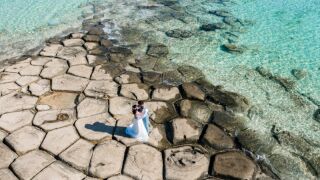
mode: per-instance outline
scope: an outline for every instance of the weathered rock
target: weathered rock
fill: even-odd
[[[72,38],[78,39],[83,37],[85,35],[82,33],[72,33],[71,35],[71,39]]]
[[[173,138],[172,140],[174,144],[176,144],[184,142],[197,142],[201,133],[201,128],[202,130],[201,124],[190,119],[184,118],[175,118],[177,119],[173,119],[172,124]]]
[[[169,37],[178,38],[182,39],[191,37],[194,34],[191,31],[179,29],[176,29],[168,31],[167,30],[166,35]]]
[[[217,16],[224,17],[228,17],[233,15],[229,12],[229,11],[221,9],[217,10],[210,11],[208,12]]]
[[[0,143],[0,169],[4,168],[8,168],[13,161],[18,157],[17,154],[10,150],[6,145],[1,142]]]
[[[57,110],[41,111],[37,113],[33,121],[33,124],[36,126],[40,127],[46,131],[47,131],[63,127],[70,125],[74,123],[76,119],[75,118],[75,111],[72,109],[65,109],[63,110]]]
[[[19,111],[27,109],[30,109],[34,107],[38,99],[39,98],[34,97],[19,93],[14,92],[7,95],[0,97],[0,105],[1,103],[0,110],[0,115],[5,113]]]
[[[135,63],[131,63],[136,67],[140,68],[142,71],[146,72],[154,70],[155,66],[159,60],[159,59],[164,58],[166,57],[161,57],[159,58],[151,56],[144,56],[141,58],[137,59]]]
[[[100,35],[104,34],[104,31],[102,27],[91,27],[88,32],[89,35]]]
[[[0,179],[3,180],[18,180],[18,178],[8,169],[0,169]]]
[[[243,53],[246,49],[246,47],[242,45],[230,44],[226,44],[222,45],[222,48],[226,51],[230,53]]]
[[[59,51],[63,48],[63,46],[59,44],[50,44],[44,48],[40,53],[41,56],[56,56]]]
[[[5,83],[15,82],[17,80],[21,77],[18,73],[2,72],[0,74],[0,84]]]
[[[3,96],[8,94],[20,88],[21,87],[16,84],[16,83],[10,82],[12,83],[6,83],[0,84],[0,96]]]
[[[99,36],[95,35],[86,35],[84,38],[85,41],[88,42],[99,42],[100,40]]]
[[[99,47],[99,44],[95,42],[86,42],[84,45],[85,47],[88,51],[91,50],[95,49],[95,48]]]
[[[214,174],[214,173],[219,175],[224,176],[240,179],[252,179],[255,171],[256,167],[252,160],[251,160],[240,152],[225,152],[227,153],[222,153],[215,156],[215,158],[213,168],[211,173]]]
[[[152,71],[147,71],[149,72],[145,72],[141,73],[143,74],[143,82],[149,84],[156,84],[160,83],[162,79],[161,80],[162,76],[161,78],[162,74],[161,73]]]
[[[185,179],[186,177],[189,179],[198,179],[206,175],[209,167],[209,159],[205,153],[200,149],[195,147],[185,146],[182,147],[170,149],[165,150],[165,178],[168,179]]]
[[[104,40],[101,40],[101,45],[102,45],[107,48],[110,48],[113,44],[110,40],[106,39],[102,39]]]
[[[123,173],[135,178],[140,179],[163,179],[163,162],[161,153],[154,148],[151,147],[143,144],[132,146],[131,146],[128,153],[127,158],[124,165]]]
[[[120,95],[124,96],[125,97],[137,100],[145,100],[149,99],[149,86],[139,83],[141,84],[125,84],[121,85]]]
[[[107,180],[135,180],[133,178],[123,175],[119,175],[111,177]]]
[[[32,95],[39,96],[41,96],[45,94],[50,91],[51,87],[50,89],[50,81],[46,79],[42,79],[29,85],[29,89]]]
[[[157,123],[164,123],[169,120],[177,116],[177,114],[172,104],[167,103],[165,102],[157,101],[155,102],[147,102],[145,103],[145,107],[149,109],[149,114],[151,119]]]
[[[109,59],[107,58],[109,57],[102,56],[92,55],[88,55],[86,56],[89,64],[92,65],[98,65],[107,63]]]
[[[60,75],[65,74],[65,73],[68,69],[69,68],[67,62],[63,60],[55,58],[54,58],[44,66],[44,68],[41,73],[40,76],[44,78],[50,79],[56,76]]]
[[[120,84],[138,83],[141,83],[140,75],[138,73],[132,72],[127,72],[115,78],[115,81],[119,83]]]
[[[4,68],[5,72],[16,73],[18,73],[26,67],[31,65],[30,64],[29,62],[23,62],[25,63],[20,62],[15,64],[14,64],[8,67]]]
[[[102,65],[99,65],[94,68],[94,72],[92,74],[91,79],[96,80],[112,80],[113,78],[110,73],[105,70]]]
[[[108,51],[107,50],[107,49],[102,46],[98,46],[98,47],[89,51],[90,56],[91,55],[94,55],[105,56]]]
[[[51,109],[49,105],[37,105],[36,108],[37,111],[43,111],[50,110]]]
[[[63,152],[59,155],[60,158],[69,164],[73,167],[79,170],[87,172],[89,167],[90,160],[92,155],[94,145],[86,140],[80,139],[79,140]]]
[[[86,117],[103,113],[106,113],[108,110],[108,102],[104,100],[89,98],[85,98],[77,107],[78,118],[81,118]]]
[[[217,149],[219,150],[232,148],[234,147],[234,143],[231,137],[229,136],[222,130],[216,126],[212,124],[209,124],[207,129],[203,137],[203,142],[207,145],[215,149]]]
[[[66,74],[64,75],[58,76],[53,78],[52,81],[52,88],[53,90],[68,91],[82,92],[86,87],[90,80]]]
[[[152,44],[148,45],[147,54],[147,55],[155,57],[166,57],[169,52],[168,47],[163,44],[157,43],[159,44]]]
[[[47,63],[51,61],[52,59],[51,57],[47,57],[37,56],[33,58],[32,57],[31,65],[38,66],[43,66]]]
[[[87,53],[85,49],[81,47],[64,47],[58,52],[57,57],[58,57],[62,59],[69,60],[69,61],[73,61],[75,59],[79,57],[84,57],[84,60]],[[73,65],[77,65],[75,64],[70,64]]]
[[[85,43],[84,42],[82,39],[78,39],[72,38],[74,39],[67,39],[62,42],[64,46],[68,47],[75,46],[81,46]]]
[[[125,68],[125,64],[119,63],[106,63],[108,64],[103,64],[100,68],[102,69],[109,74],[110,77],[112,77],[112,79],[124,73],[125,71],[124,66]]]
[[[40,78],[37,76],[21,76],[16,82],[18,85],[23,86],[27,85],[33,82],[38,80]]]
[[[227,112],[223,111],[215,111],[214,113],[214,117],[213,122],[229,131],[230,132],[234,132],[237,130],[241,130],[245,128],[244,125],[244,124],[246,121],[246,119],[244,117],[236,116]]]
[[[18,155],[24,154],[32,150],[39,148],[39,147],[41,143],[44,138],[45,134],[44,132],[32,126],[26,126],[12,133],[8,136],[5,139],[5,140],[15,151]]]
[[[30,65],[28,66],[27,66],[24,68],[19,72],[21,74],[19,75],[26,76],[38,76],[42,70],[42,66],[36,66]]]
[[[121,144],[116,141],[111,140],[99,145],[94,149],[94,150],[91,161],[90,168],[90,173],[97,177],[105,179],[110,177],[121,173],[122,165],[126,148],[125,146]],[[107,154],[105,153],[108,152]]]
[[[89,79],[91,75],[92,71],[93,68],[86,65],[77,65],[75,66],[71,66],[68,71],[68,73],[76,76],[87,78]]]
[[[213,111],[204,103],[199,101],[183,100],[180,103],[180,109],[181,113],[184,117],[188,117],[201,123],[207,123],[209,120]]]
[[[181,65],[183,66],[179,66],[178,69],[179,73],[181,73],[185,80],[185,81],[190,82],[200,79],[205,77],[202,71],[199,69],[195,67],[186,65]]]
[[[93,141],[99,141],[107,139],[111,139],[112,137],[115,126],[116,121],[107,113],[102,113],[104,114],[100,114],[93,116],[91,116],[77,120],[75,124],[76,127],[81,137],[88,140]]]
[[[178,88],[177,87],[163,86],[164,87],[159,87],[154,90],[152,94],[152,99],[156,100],[171,101],[176,100],[180,98],[181,98],[181,96]]]
[[[225,29],[227,28],[225,24],[223,23],[217,22],[219,23],[214,23],[201,25],[200,29],[204,31],[213,31],[218,30]]]
[[[320,109],[318,109],[314,112],[313,117],[313,119],[320,122]]]
[[[0,121],[0,128],[1,128],[11,133],[12,132],[24,126],[29,125],[32,123],[32,118],[33,120],[34,114],[29,110],[24,110],[26,111],[14,112],[5,114],[1,116]]]
[[[148,143],[149,144],[159,149],[164,149],[170,146],[172,144],[168,141],[166,133],[165,125],[162,124],[158,125],[154,124],[151,129],[149,134],[149,138]]]
[[[51,156],[43,151],[35,150],[21,156],[14,161],[11,165],[12,168],[16,175],[21,179],[30,179],[33,177],[43,169],[56,160]]]
[[[184,91],[184,92],[188,98],[198,99],[199,100],[203,100],[201,101],[205,100],[205,95],[204,91],[201,90],[199,86],[194,83],[184,83],[182,86],[182,87]]]
[[[293,69],[291,72],[293,76],[294,76],[299,80],[304,79],[308,74],[307,70],[305,69]]]
[[[136,101],[134,101],[130,99],[122,97],[114,97],[109,100],[109,111],[113,116],[113,117],[117,119],[124,118],[129,118],[129,119],[133,118],[132,112],[131,111],[132,105],[136,104]]]
[[[4,141],[2,140],[9,134],[3,130],[0,129],[0,141]]]
[[[105,80],[107,81],[90,81],[87,87],[84,92],[86,96],[88,96],[98,98],[108,98],[117,96],[118,90],[118,84],[113,81],[109,80]]]
[[[38,102],[38,104],[43,105],[49,105],[51,109],[55,109],[58,110],[74,108],[76,106],[75,103],[77,95],[76,93],[60,92],[53,92],[49,94],[41,97],[40,98]]]
[[[60,154],[61,152],[67,148],[72,144],[79,139],[79,136],[73,126],[69,126],[65,127],[53,130],[47,133],[47,134],[42,144],[41,143],[41,148],[44,149],[53,154],[56,155]]]
[[[82,180],[85,176],[86,178],[86,175],[75,169],[61,162],[57,161],[44,169],[38,174],[33,178],[33,180],[54,179],[63,179]]]
[[[163,78],[162,80],[164,84],[174,86],[178,86],[182,84],[186,81],[184,76],[177,70],[170,70],[172,71],[167,71],[163,73]]]

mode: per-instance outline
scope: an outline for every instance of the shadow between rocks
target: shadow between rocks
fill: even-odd
[[[107,133],[116,136],[120,136],[128,138],[132,138],[126,134],[125,131],[126,127],[118,126],[110,126],[100,122],[96,122],[92,124],[85,124],[85,128],[97,132]]]

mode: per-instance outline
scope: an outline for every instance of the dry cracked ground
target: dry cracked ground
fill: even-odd
[[[149,61],[137,61],[129,49],[112,45],[100,28],[93,28],[87,33],[74,33],[67,37],[49,42],[37,55],[10,62],[0,68],[0,180],[25,179],[51,179],[55,180],[62,179],[102,179],[119,180],[142,179],[146,180],[175,179],[191,180],[196,179],[271,179],[253,159],[242,151],[229,133],[236,124],[225,126],[225,122],[240,118],[226,111],[226,109],[231,109],[235,112],[247,111],[249,105],[244,98],[235,94],[217,90],[212,94],[208,85],[198,80],[197,71],[185,67],[164,73],[152,70],[157,65],[158,59],[166,55],[167,51],[166,47],[160,44],[149,45],[146,57]],[[131,107],[138,100],[145,100],[145,105],[150,111],[152,126],[149,142],[141,143],[125,135],[124,130],[132,121]]]

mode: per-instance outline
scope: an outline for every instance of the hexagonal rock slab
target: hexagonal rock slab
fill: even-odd
[[[74,108],[76,106],[75,103],[76,98],[78,94],[74,93],[62,92],[54,92],[47,95],[40,97],[38,104],[45,105],[49,105],[51,109],[55,109],[57,110]]]
[[[80,138],[78,134],[73,126],[69,126],[65,127],[53,130],[49,132],[48,132],[42,144],[41,143],[41,148],[42,148],[50,152],[55,155],[57,155],[59,154]]]
[[[4,168],[8,168],[13,161],[18,157],[16,153],[15,153],[6,146],[6,145],[1,142],[0,143],[0,169]]]
[[[85,78],[88,78],[89,79],[91,75],[92,71],[93,68],[89,66],[85,65],[77,65],[75,66],[71,66],[68,71],[68,73],[73,75]]]
[[[79,140],[63,152],[59,155],[60,158],[71,165],[73,167],[74,167],[79,170],[87,172],[89,167],[90,160],[92,155],[94,145],[86,140],[80,139]]]
[[[105,113],[101,114],[80,119],[76,121],[75,125],[80,135],[84,138],[91,141],[98,141],[107,139],[111,139],[113,134],[113,131],[115,127],[116,120],[113,119],[109,114]]]
[[[28,62],[20,62],[18,63],[17,63],[8,67],[5,68],[5,72],[17,73],[19,72],[24,68],[30,65],[30,63]]]
[[[5,72],[1,72],[0,75],[0,84],[3,83],[5,83],[14,82],[21,77],[19,74],[15,73]]]
[[[51,179],[49,180],[61,179],[80,180],[87,176],[86,175],[75,169],[61,162],[57,161],[56,161],[49,166],[43,170],[32,179],[34,180],[38,180]]]
[[[92,65],[99,65],[104,64],[108,62],[108,57],[102,56],[91,55],[87,55],[86,57],[88,61],[89,64]]]
[[[10,82],[12,83],[8,83],[0,84],[0,96],[3,96],[8,94],[20,88],[21,87],[16,84],[16,83]]]
[[[214,164],[212,170],[212,174],[215,174],[214,173],[219,175],[226,176],[238,179],[252,179],[254,173],[256,169],[256,165],[254,164],[252,160],[251,160],[240,152],[225,152],[227,153],[223,153],[216,155],[214,162]]]
[[[133,178],[123,175],[119,175],[111,177],[107,180],[135,180]]]
[[[41,111],[37,113],[33,121],[33,124],[40,127],[46,131],[47,131],[63,127],[70,125],[74,123],[76,119],[75,112],[73,109],[66,109],[64,110],[55,110]]]
[[[185,117],[189,117],[201,123],[207,123],[209,120],[213,111],[204,103],[199,101],[183,100],[180,102],[180,106],[181,114]]]
[[[163,162],[161,153],[154,148],[151,147],[143,144],[139,144],[139,145],[130,146],[126,161],[125,162],[123,172],[128,175],[138,179],[145,179],[145,180],[149,179],[162,180],[163,178]]]
[[[149,86],[139,83],[141,84],[124,84],[121,86],[120,95],[122,95],[122,96],[136,100],[145,100],[149,99]]]
[[[193,119],[181,118],[177,118],[172,121],[173,139],[173,143],[176,144],[184,142],[197,142],[201,133],[201,128],[202,130],[201,124],[192,120]]]
[[[102,98],[108,98],[117,96],[118,88],[118,84],[113,81],[109,80],[105,80],[107,81],[90,81],[87,87],[84,92],[86,96]]]
[[[47,57],[37,56],[38,57],[33,57],[30,63],[32,64],[30,65],[39,66],[43,66],[47,63],[53,59],[51,57]]]
[[[16,82],[18,85],[23,86],[27,85],[33,82],[38,80],[40,78],[37,76],[21,76]]]
[[[42,79],[38,81],[29,85],[29,89],[32,95],[39,96],[41,96],[50,91],[51,87],[50,89],[50,81],[45,79]]]
[[[109,110],[111,114],[112,114],[114,118],[119,119],[123,118],[125,119],[129,119],[133,118],[132,111],[131,113],[132,105],[136,104],[136,101],[134,101],[130,99],[122,97],[114,97],[109,100]]]
[[[234,147],[234,143],[231,137],[229,136],[222,130],[216,126],[212,124],[209,124],[207,129],[203,137],[202,141],[207,145],[215,149],[219,149],[217,150],[232,148]]]
[[[67,91],[82,92],[86,87],[90,80],[66,74],[64,75],[58,76],[53,78],[52,81],[52,89],[54,90]]]
[[[50,44],[44,48],[40,53],[40,55],[45,56],[56,56],[58,52],[59,50],[60,52],[60,48],[61,50],[63,46],[59,44]]]
[[[151,119],[155,121],[157,123],[163,123],[177,116],[177,114],[172,104],[171,104],[164,102],[159,101],[153,102],[153,101],[151,102],[147,102],[145,103],[145,107],[149,109],[149,114]]]
[[[152,99],[156,100],[171,101],[176,100],[180,98],[181,98],[180,92],[178,88],[176,87],[159,87],[154,90],[152,94]]]
[[[15,151],[18,155],[24,154],[32,150],[39,148],[40,145],[45,136],[45,133],[42,131],[32,126],[27,126],[25,127],[20,129],[12,133],[8,136],[5,139],[5,140]]]
[[[11,133],[12,132],[26,125],[28,125],[32,123],[32,118],[33,120],[34,115],[31,111],[27,110],[24,111],[9,113],[2,115],[0,119],[0,127],[5,130]]]
[[[184,146],[182,147],[170,149],[165,150],[165,178],[168,179],[173,179],[182,180],[187,178],[188,179],[197,179],[201,177],[206,175],[209,167],[209,160],[207,156],[201,149],[194,147],[188,146]]]
[[[78,57],[82,56],[86,56],[87,52],[86,51],[83,47],[64,47],[58,52],[57,57],[62,58],[60,59],[72,60]]]
[[[90,173],[97,177],[104,179],[121,173],[122,165],[124,159],[124,155],[126,148],[125,146],[121,144],[116,141],[111,140],[97,146],[94,150],[91,161],[90,168]]]
[[[119,83],[120,84],[138,83],[141,83],[140,75],[138,73],[132,72],[127,72],[115,78],[115,81]]]
[[[28,76],[38,76],[40,73],[42,69],[42,66],[36,66],[31,65],[27,66],[24,68],[19,72],[21,74],[19,75]]]
[[[103,65],[99,65],[95,67],[91,77],[91,79],[96,80],[112,80],[113,78],[109,72],[106,72],[105,68],[104,70],[102,66]]]
[[[77,112],[78,118],[82,118],[103,113],[106,113],[108,110],[108,103],[106,100],[90,98],[85,98],[77,107]]]
[[[204,91],[201,90],[199,86],[194,83],[184,83],[182,86],[184,92],[188,98],[196,99],[201,100],[205,100],[205,95]]]
[[[69,67],[66,61],[64,60],[59,59],[55,58],[52,58],[50,62],[47,63],[44,67],[44,68],[41,73],[40,76],[44,78],[50,79],[56,76],[64,74],[68,69]]]
[[[0,169],[0,176],[1,180],[20,180],[8,169]]]
[[[81,39],[67,39],[63,41],[63,45],[67,47],[76,46],[82,46],[84,43],[85,42]]]
[[[35,150],[21,156],[14,161],[11,165],[12,168],[16,175],[21,179],[30,179],[33,177],[43,169],[50,164],[55,161],[55,159],[44,151],[36,150]]]

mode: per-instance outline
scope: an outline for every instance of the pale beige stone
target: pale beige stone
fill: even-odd
[[[85,140],[81,139],[79,139],[76,143],[71,146],[59,155],[59,157],[72,166],[79,170],[87,172],[89,167],[90,160],[92,155],[94,145],[91,143]]]
[[[149,97],[149,87],[147,85],[143,84],[139,84],[133,83],[135,84],[124,84],[121,86],[120,95],[136,100],[147,100]]]
[[[57,110],[39,111],[35,116],[33,122],[34,125],[39,127],[47,131],[71,125],[75,122],[76,118],[74,109],[66,109],[62,110]]]
[[[35,180],[56,180],[63,179],[78,180],[82,180],[86,175],[79,171],[61,162],[57,161],[56,161],[49,166],[43,170],[32,179]]]
[[[88,96],[98,98],[109,98],[117,96],[118,88],[119,87],[118,84],[113,81],[109,80],[104,80],[106,81],[90,81],[87,87],[84,92],[86,96]]]
[[[59,44],[50,44],[44,48],[40,53],[40,55],[45,56],[56,56],[59,51],[63,48],[63,46]]]
[[[44,78],[50,79],[56,76],[60,75],[65,74],[69,67],[66,61],[60,59],[54,58],[44,66],[44,68],[41,73],[40,76]]]
[[[37,105],[36,107],[37,111],[43,111],[50,110],[51,109],[49,105]]]
[[[34,114],[29,110],[24,110],[26,111],[14,112],[5,114],[1,116],[0,121],[0,128],[1,128],[9,132],[12,132],[22,127],[27,125],[31,125]]]
[[[53,109],[59,110],[66,109],[74,108],[76,106],[75,101],[77,96],[79,96],[75,93],[61,92],[53,92],[49,94],[41,97],[40,98],[38,104],[44,105],[48,105]]]
[[[97,177],[102,178],[104,179],[121,173],[122,165],[124,159],[124,155],[126,148],[125,146],[116,141],[112,140],[111,140],[99,145],[94,149],[94,150],[91,161],[90,168],[90,173]]]
[[[109,110],[112,115],[117,119],[123,118],[127,118],[129,119],[133,118],[132,112],[132,107],[135,103],[136,105],[136,101],[127,98],[121,97],[114,97],[109,100]]]
[[[76,38],[72,39],[67,39],[62,42],[65,47],[78,46],[82,46],[84,43],[85,42],[81,39],[77,39]]]
[[[11,150],[6,145],[1,142],[0,143],[0,169],[4,168],[8,168],[13,161],[18,157],[16,153],[15,153]]]
[[[50,89],[50,81],[46,79],[42,79],[29,85],[29,89],[32,95],[39,96],[41,96],[45,94],[50,91],[51,87]]]
[[[30,63],[28,62],[24,62],[26,63],[17,63],[13,65],[9,66],[5,68],[5,72],[17,73],[19,72],[26,67],[30,65]]]
[[[81,47],[64,47],[59,51],[57,55],[58,57],[69,61],[70,65],[73,66],[73,65],[86,64],[87,62],[86,57],[85,57],[87,53],[85,49]]]
[[[103,113],[106,113],[108,109],[108,102],[105,100],[90,98],[85,98],[77,107],[78,118],[81,118],[86,117]]]
[[[103,64],[108,62],[108,58],[103,56],[92,55],[88,55],[86,56],[89,64],[100,65],[98,64]]]
[[[0,84],[5,83],[15,82],[17,80],[21,77],[18,73],[2,72],[0,74]]]
[[[45,134],[44,132],[38,129],[33,126],[26,126],[12,133],[8,136],[5,139],[6,142],[14,149],[17,154],[21,155],[26,153],[32,150],[39,148],[39,147],[41,143],[44,138]]]
[[[107,180],[135,180],[133,178],[123,175],[119,175],[111,177]]]
[[[66,74],[64,75],[58,76],[53,78],[52,81],[52,88],[53,90],[68,91],[80,92],[84,90],[86,87],[89,81],[88,79],[78,77]]]
[[[31,62],[31,65],[39,66],[43,66],[47,63],[51,61],[53,59],[50,57],[46,57],[38,56],[34,58],[33,58]]]
[[[87,60],[85,56],[77,56],[74,58],[66,60],[69,62],[70,66],[81,65],[85,65],[87,64]]]
[[[135,72],[136,73],[140,73],[140,69],[138,68],[132,67],[134,66],[127,65],[125,68],[126,71]]]
[[[78,134],[73,126],[68,126],[66,127],[65,127],[53,130],[48,132],[42,144],[41,143],[41,148],[42,148],[55,155],[57,155],[59,154],[66,149],[72,144],[79,139],[79,135]]]
[[[16,175],[21,179],[25,180],[29,180],[33,177],[43,169],[53,162],[55,161],[55,159],[47,153],[43,151],[37,150],[35,150],[21,156],[14,161],[11,166]]]
[[[116,121],[107,113],[102,113],[104,114],[101,114],[80,119],[76,121],[75,125],[81,137],[88,140],[93,141],[99,141],[107,139],[111,139],[113,134],[113,129],[114,131]]]
[[[8,83],[0,84],[0,96],[3,96],[8,94],[20,88],[21,87],[16,84],[16,83],[10,82],[12,83]]]
[[[130,146],[126,161],[125,162],[123,172],[128,175],[138,179],[146,180],[151,179],[158,180],[162,180],[163,178],[163,163],[162,156],[160,152],[154,148],[143,144],[139,144],[139,145]]]
[[[92,50],[98,47],[100,45],[98,43],[94,42],[86,42],[84,45],[87,50]]]
[[[75,38],[78,39],[83,37],[85,35],[82,33],[72,33],[71,36],[71,38]]]
[[[176,87],[159,87],[161,88],[157,88],[153,91],[152,95],[152,99],[158,100],[169,101],[179,99],[181,96],[178,88]]]
[[[41,66],[36,66],[31,65],[27,66],[24,68],[19,72],[21,74],[19,75],[26,76],[38,76],[42,70],[43,67]]]
[[[192,120],[193,119],[181,118],[177,118],[172,121],[173,140],[174,145],[175,144],[185,142],[197,142],[201,133],[201,124]]]
[[[19,111],[27,109],[30,109],[34,107],[38,99],[38,98],[23,94],[14,92],[7,95],[0,97],[0,105],[1,103],[0,110],[0,115],[6,113],[10,112]]]
[[[153,120],[158,123],[164,123],[169,120],[170,120],[178,115],[177,114],[172,104],[166,102],[160,101],[152,101],[144,103],[144,106],[149,109],[149,117]]]
[[[103,66],[99,65],[94,68],[94,72],[92,74],[91,79],[96,80],[112,80],[113,78],[110,73],[106,72],[106,70],[101,67]]]
[[[9,134],[3,130],[0,129],[0,141],[4,141],[2,140]]]
[[[19,79],[17,79],[16,83],[21,86],[24,86],[29,84],[40,79],[39,78],[38,76],[24,76],[20,77]]]
[[[88,78],[89,79],[91,75],[92,71],[93,68],[89,66],[85,65],[77,65],[75,66],[71,66],[68,71],[68,73],[73,75],[85,78]]]
[[[20,180],[8,169],[0,169],[0,180]]]

